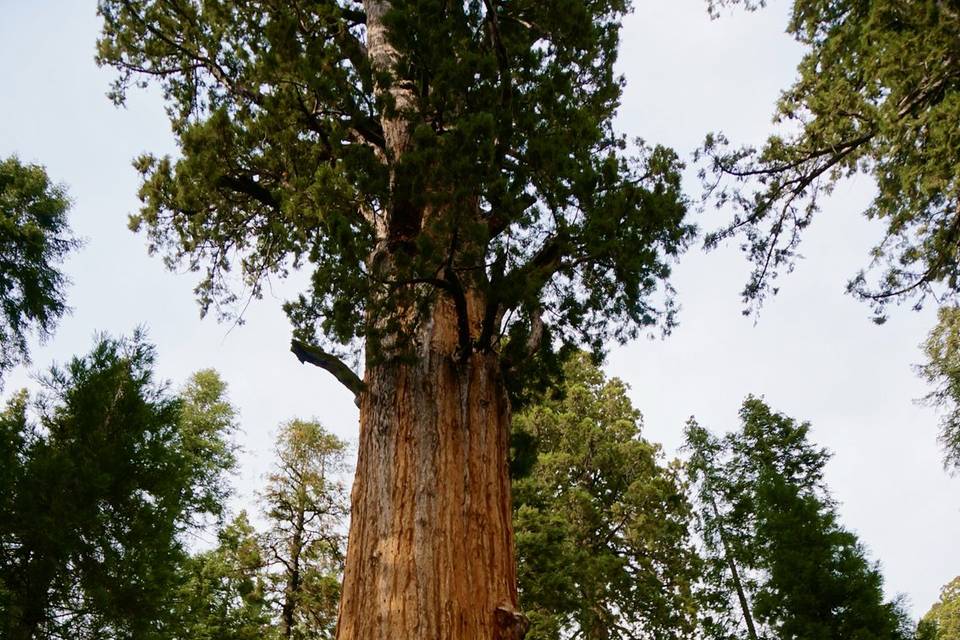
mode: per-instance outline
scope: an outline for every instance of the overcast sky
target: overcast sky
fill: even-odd
[[[918,346],[934,322],[934,310],[895,309],[884,327],[871,324],[867,307],[843,293],[846,280],[867,262],[867,251],[882,231],[860,216],[873,191],[870,179],[844,182],[824,204],[800,251],[806,258],[781,283],[781,294],[767,303],[758,318],[743,318],[739,295],[750,269],[734,245],[705,255],[697,246],[679,261],[673,281],[681,304],[680,325],[670,337],[610,346],[607,371],[628,382],[635,405],[645,413],[645,437],[663,443],[668,455],[676,454],[684,422],[691,414],[713,431],[735,428],[740,403],[747,394],[762,395],[776,409],[813,424],[813,438],[835,453],[826,473],[846,526],[855,530],[884,568],[888,594],[907,594],[915,616],[925,612],[943,584],[960,573],[960,481],[944,475],[936,442],[937,415],[914,402],[926,392],[910,368],[922,359]],[[330,429],[355,443],[358,416],[349,394],[321,370],[300,364],[288,350],[289,326],[279,306],[295,290],[281,282],[247,310],[246,325],[234,328],[200,318],[192,293],[195,276],[166,272],[159,259],[147,256],[144,239],[126,230],[126,216],[137,209],[137,177],[129,162],[140,152],[176,152],[157,91],[133,92],[126,109],[115,109],[104,96],[112,74],[92,63],[98,24],[93,0],[0,0],[0,158],[16,153],[24,161],[43,163],[53,178],[66,184],[74,203],[70,223],[87,244],[67,265],[73,314],[63,320],[52,342],[34,349],[34,370],[87,351],[97,330],[123,335],[144,324],[159,350],[159,374],[179,385],[196,369],[214,367],[222,373],[242,414],[242,469],[236,480],[240,505],[251,500],[272,460],[272,440],[279,422],[295,417],[317,417]],[[760,142],[769,131],[773,100],[792,78],[800,50],[785,34],[787,2],[774,1],[766,11],[754,14],[732,13],[715,22],[707,18],[704,0],[635,0],[635,13],[625,21],[620,67],[628,80],[618,126],[627,135],[673,146],[686,159],[708,131],[723,130],[733,141]],[[31,383],[30,369],[21,368],[8,377],[6,392]],[[721,224],[723,213],[690,214],[702,229]],[[695,196],[698,188],[691,172],[688,191]]]

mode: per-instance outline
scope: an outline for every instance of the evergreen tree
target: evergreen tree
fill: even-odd
[[[960,307],[944,307],[938,310],[938,323],[930,333],[923,346],[927,362],[918,368],[921,376],[935,388],[924,398],[927,403],[945,410],[941,422],[940,441],[945,453],[944,463],[946,468],[956,471],[960,470]]]
[[[64,368],[53,368],[43,381],[43,393],[32,401],[24,391],[14,396],[0,416],[0,453],[3,457],[0,536],[0,636],[14,640],[45,638],[157,638],[169,619],[168,603],[178,582],[177,567],[185,555],[182,534],[220,512],[223,493],[222,473],[235,462],[226,438],[234,427],[233,412],[222,398],[223,385],[211,371],[193,377],[179,398],[153,379],[154,350],[139,333],[127,341],[100,337],[89,355],[72,359]]]
[[[347,444],[313,421],[293,420],[281,426],[276,445],[277,459],[259,498],[266,525],[260,530],[255,529],[244,511],[219,533],[217,547],[191,556],[182,563],[172,619],[164,637],[173,640],[241,640],[262,638],[266,640],[321,640],[333,637],[340,591],[348,503],[342,476],[346,471]]]
[[[806,51],[797,69],[797,80],[780,95],[774,118],[783,128],[760,148],[731,149],[722,135],[709,136],[703,152],[713,163],[702,174],[716,205],[732,205],[737,212],[729,226],[707,237],[707,246],[739,233],[756,268],[743,293],[747,301],[757,301],[772,288],[771,280],[792,266],[801,235],[820,207],[820,200],[841,179],[861,172],[874,178],[878,192],[864,215],[885,223],[886,236],[870,255],[871,265],[879,271],[875,278],[862,271],[849,282],[849,290],[872,305],[879,321],[889,301],[909,300],[919,306],[930,293],[938,300],[954,300],[960,288],[960,164],[960,142],[953,126],[960,116],[960,8],[953,0],[793,0],[788,31]],[[710,0],[711,9],[738,3],[754,10],[765,0]]]
[[[262,640],[276,636],[267,595],[267,579],[264,560],[259,540],[245,512],[242,513],[218,533],[218,546],[211,550],[190,556],[182,563],[180,583],[174,594],[172,621],[165,637],[171,640]]]
[[[269,526],[263,540],[265,561],[279,571],[270,576],[278,605],[278,622],[280,636],[286,640],[319,640],[334,637],[342,571],[345,526],[349,508],[342,474],[346,472],[347,444],[314,421],[293,420],[283,425],[277,439],[277,462],[262,497]]]
[[[61,263],[79,244],[71,235],[66,221],[70,203],[64,188],[51,183],[43,167],[21,163],[15,156],[0,161],[0,383],[4,372],[14,365],[28,358],[27,339],[31,332],[47,339],[66,309],[65,298],[66,278],[60,270]]]
[[[152,81],[162,86],[180,152],[178,159],[144,156],[135,163],[143,176],[141,210],[130,222],[172,266],[184,264],[204,275],[197,290],[202,308],[228,311],[239,292],[230,288],[227,273],[236,270],[254,297],[267,277],[304,269],[310,277],[308,290],[285,306],[295,328],[294,354],[333,373],[356,396],[361,410],[360,444],[338,637],[342,639],[517,637],[526,625],[518,612],[507,459],[511,389],[517,399],[561,345],[599,348],[609,338],[627,339],[646,327],[673,321],[671,298],[662,299],[672,260],[690,240],[676,154],[668,149],[629,143],[611,128],[623,82],[613,69],[625,0],[441,2],[437,0],[213,0],[100,0],[103,27],[97,60],[120,71],[112,96],[121,103],[129,87]],[[365,352],[363,380],[336,355],[360,348]]]
[[[691,587],[697,577],[698,563],[688,534],[691,512],[677,463],[663,464],[660,448],[641,438],[641,414],[633,408],[626,394],[626,386],[618,379],[607,380],[586,354],[579,353],[566,362],[564,384],[515,417],[514,428],[518,441],[535,443],[535,460],[525,475],[514,480],[514,523],[517,539],[521,604],[532,620],[528,640],[543,640],[576,637],[587,639],[691,638],[696,616]]]
[[[942,588],[939,599],[924,616],[920,622],[917,636],[919,640],[960,640],[960,577],[953,580]]]
[[[842,527],[823,481],[823,470],[830,454],[808,442],[809,423],[801,423],[773,411],[759,399],[749,397],[741,410],[741,429],[718,440],[692,421],[687,428],[687,440],[691,455],[689,470],[697,489],[700,530],[715,581],[708,585],[705,601],[717,608],[707,616],[705,627],[712,638],[742,637],[738,629],[741,619],[749,637],[782,640],[830,640],[842,637],[878,640],[909,638],[906,616],[898,603],[884,601],[881,574],[877,565],[869,561],[864,548],[855,535]]]

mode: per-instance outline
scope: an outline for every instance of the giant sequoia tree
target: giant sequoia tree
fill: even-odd
[[[507,390],[520,391],[562,345],[582,344],[597,348],[609,337],[626,339],[642,328],[673,318],[665,284],[670,260],[688,241],[676,156],[668,149],[629,143],[611,129],[623,82],[613,70],[625,0],[516,1],[351,0],[101,0],[103,27],[97,58],[120,71],[113,95],[120,102],[131,86],[154,81],[162,87],[181,154],[177,159],[144,156],[135,163],[143,175],[142,210],[131,221],[172,266],[184,264],[204,274],[197,291],[201,306],[229,313],[240,280],[255,297],[266,277],[299,269],[310,272],[310,286],[286,307],[295,328],[294,352],[301,359],[329,370],[355,394],[362,418],[338,638],[485,638],[521,636],[525,624],[518,612],[506,451],[511,406]],[[362,380],[337,357],[364,349]]]

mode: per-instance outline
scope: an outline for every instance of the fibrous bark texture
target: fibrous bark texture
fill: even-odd
[[[360,400],[360,442],[337,636],[338,640],[510,640],[523,637],[527,622],[517,611],[516,570],[507,461],[510,409],[497,352],[490,348],[474,349],[485,311],[482,297],[469,279],[454,276],[456,237],[434,239],[452,248],[444,281],[428,299],[407,303],[402,296],[394,300],[394,317],[403,319],[391,336],[379,340],[380,353],[369,353]],[[397,54],[382,20],[390,5],[385,0],[365,0],[368,56],[374,69],[393,77],[392,82],[377,89],[393,105],[381,117],[391,175],[392,200],[385,226],[378,230],[379,246],[369,268],[391,279],[393,251],[405,251],[409,240],[451,210],[429,210],[414,205],[404,177],[397,173],[408,147],[418,102],[409,84],[396,76]]]
[[[507,454],[510,413],[495,354],[475,353],[462,359],[458,354],[456,316],[451,304],[442,301],[423,334],[417,359],[395,359],[368,368],[361,404],[361,434],[338,634],[338,640],[425,639],[436,640],[519,639],[525,630],[525,621],[517,612],[517,593]]]

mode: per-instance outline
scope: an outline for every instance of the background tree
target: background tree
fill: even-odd
[[[155,81],[163,88],[181,156],[176,160],[145,155],[136,162],[143,177],[141,211],[130,222],[172,266],[182,263],[204,274],[197,291],[202,308],[228,311],[239,292],[228,287],[227,271],[238,269],[250,295],[259,296],[264,278],[302,268],[310,273],[310,287],[285,307],[296,329],[293,350],[300,359],[329,370],[356,395],[361,411],[360,441],[339,630],[342,639],[514,637],[525,625],[518,614],[507,458],[510,411],[507,389],[520,390],[559,345],[586,345],[598,350],[607,338],[626,339],[659,321],[669,326],[674,308],[657,294],[665,290],[670,261],[690,240],[676,154],[666,148],[631,145],[611,128],[623,83],[613,70],[625,0],[439,2],[435,0],[299,0],[284,3],[180,0],[100,0],[103,28],[97,60],[120,71],[112,96],[121,103],[129,86]],[[336,356],[363,347],[363,380]]]
[[[0,161],[0,384],[4,372],[12,366],[28,358],[27,337],[34,332],[42,339],[49,336],[58,320],[66,310],[65,298],[66,278],[58,267],[78,243],[71,235],[66,221],[70,203],[64,188],[51,182],[42,166],[21,163],[15,156]]]
[[[300,640],[334,638],[344,551],[344,535],[349,506],[342,475],[347,471],[347,443],[328,432],[318,422],[294,420],[281,426],[276,449],[278,460],[262,497],[270,528],[264,537],[265,561],[280,570],[272,578],[278,595],[280,638]]]
[[[945,453],[944,467],[956,471],[960,470],[960,307],[944,307],[938,310],[938,322],[929,335],[923,346],[927,362],[918,368],[922,377],[935,388],[923,399],[928,403],[945,411],[941,419],[940,441]]]
[[[203,372],[192,378],[179,398],[153,378],[154,351],[139,332],[127,341],[101,337],[88,356],[75,358],[62,368],[53,368],[43,380],[44,392],[32,402],[25,392],[15,395],[0,417],[3,493],[0,526],[0,635],[13,640],[55,637],[86,638],[155,638],[169,618],[167,605],[177,581],[177,565],[185,556],[182,535],[208,516],[220,513],[223,488],[222,473],[233,464],[233,454],[225,440],[234,427],[233,412],[222,398],[224,387],[214,373]]]
[[[267,595],[267,577],[260,541],[246,514],[242,513],[218,533],[218,544],[214,549],[193,555],[186,559],[181,566],[181,581],[172,600],[174,609],[171,626],[165,637],[174,640],[261,640],[277,636]]]
[[[921,621],[918,636],[918,640],[955,640],[960,638],[960,576],[943,587],[939,599],[924,616]]]
[[[819,209],[820,200],[840,179],[861,172],[873,177],[878,191],[865,216],[885,222],[887,234],[871,254],[871,265],[881,271],[871,280],[864,271],[849,281],[848,290],[871,303],[879,321],[889,301],[912,300],[918,307],[930,293],[940,300],[955,300],[960,286],[960,164],[960,143],[951,124],[960,117],[960,8],[949,0],[874,0],[794,0],[788,31],[805,49],[794,84],[784,91],[776,106],[775,119],[784,131],[771,136],[761,148],[731,149],[722,135],[709,136],[703,152],[713,163],[703,174],[709,195],[718,206],[732,205],[737,212],[728,227],[707,236],[708,247],[739,233],[756,268],[744,291],[745,301],[759,301],[772,288],[771,280],[793,264],[801,234]],[[711,10],[738,3],[752,9],[765,4],[762,0],[710,0]]]
[[[728,640],[739,639],[756,640],[760,638],[751,603],[753,594],[758,590],[757,576],[748,567],[741,564],[740,558],[753,556],[747,518],[740,514],[723,517],[720,510],[721,491],[728,488],[729,478],[724,478],[725,443],[690,419],[685,433],[686,447],[691,454],[687,472],[696,490],[698,510],[694,523],[704,545],[706,561],[703,568],[703,581],[698,591],[701,612],[700,624],[707,638]]]
[[[691,587],[698,575],[697,559],[688,535],[691,513],[677,463],[663,464],[660,448],[641,438],[642,418],[626,396],[626,385],[618,379],[607,380],[585,353],[578,353],[565,364],[564,384],[514,418],[514,429],[536,444],[536,460],[527,474],[514,480],[514,523],[517,539],[521,604],[532,621],[528,639],[690,638],[695,625],[695,607]]]
[[[700,524],[707,560],[717,568],[711,575],[727,573],[720,582],[708,585],[708,601],[728,603],[706,622],[712,637],[739,637],[737,629],[723,624],[738,618],[731,610],[742,602],[755,625],[749,636],[782,640],[826,640],[834,638],[900,639],[910,637],[906,616],[898,603],[884,601],[881,573],[854,534],[841,527],[834,504],[823,483],[823,470],[830,454],[808,443],[809,423],[800,423],[773,411],[759,399],[749,397],[741,408],[741,429],[718,440],[705,433],[694,421],[687,428],[687,442],[691,451],[690,474],[697,487]],[[737,592],[732,567],[736,565],[746,597]],[[709,590],[727,595],[718,600]]]

